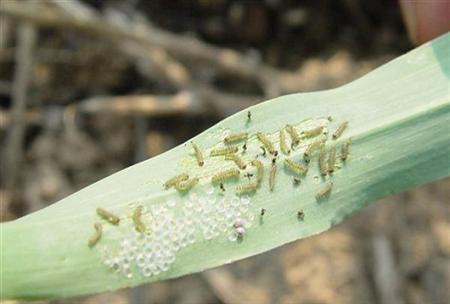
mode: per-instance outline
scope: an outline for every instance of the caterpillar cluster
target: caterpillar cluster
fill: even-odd
[[[195,164],[195,170],[185,169],[193,167],[184,167],[183,171],[165,180],[162,185],[163,189],[181,194],[183,205],[175,209],[175,201],[167,201],[167,208],[153,208],[150,213],[143,205],[134,205],[127,219],[101,208],[96,208],[96,216],[100,218],[94,222],[94,232],[87,242],[90,249],[103,240],[102,236],[115,226],[130,225],[133,229],[133,236],[124,238],[125,245],[120,248],[144,248],[137,251],[121,250],[117,256],[104,257],[105,264],[112,269],[120,271],[129,276],[133,264],[145,276],[155,275],[167,270],[174,261],[176,252],[180,249],[198,240],[198,235],[202,235],[204,240],[212,239],[222,233],[227,233],[229,241],[236,242],[243,240],[255,217],[249,205],[252,196],[261,191],[266,191],[270,195],[278,190],[277,182],[283,174],[292,178],[294,188],[301,186],[301,181],[311,175],[311,168],[316,160],[322,183],[315,194],[315,199],[319,201],[326,200],[332,194],[334,183],[333,178],[340,165],[346,162],[350,155],[351,139],[340,139],[348,127],[348,122],[342,122],[331,132],[328,125],[331,119],[314,121],[307,126],[291,123],[274,133],[256,132],[240,132],[224,134],[220,142],[211,147],[204,147],[200,141],[191,141],[186,152],[190,164]],[[200,185],[209,191],[208,199],[199,198],[194,190]],[[268,207],[258,209],[260,224],[263,224],[263,219],[272,214]],[[293,215],[300,222],[305,221],[305,212],[301,208]],[[245,118],[247,126],[255,120],[249,110]],[[180,213],[176,216],[170,212],[171,208]],[[210,167],[222,169],[211,171]],[[205,212],[205,217],[196,215]],[[131,246],[127,242],[139,244]],[[162,258],[155,260],[154,255]]]
[[[278,173],[277,159],[280,157],[284,158],[284,172],[293,175],[293,185],[298,186],[303,178],[307,175],[312,160],[318,153],[318,162],[320,175],[324,178],[328,176],[332,176],[336,168],[337,159],[337,146],[333,143],[328,145],[328,131],[325,125],[300,128],[294,124],[290,123],[277,132],[278,136],[261,132],[250,133],[244,132],[228,133],[222,139],[222,143],[210,148],[198,146],[192,142],[194,150],[194,156],[199,166],[208,166],[209,160],[222,158],[223,161],[232,161],[235,166],[215,172],[210,178],[210,182],[215,185],[219,185],[222,192],[226,191],[225,183],[238,182],[234,189],[236,194],[255,194],[263,182],[265,167],[269,166],[268,183],[268,191],[274,192]],[[163,185],[167,189],[173,187],[179,191],[189,191],[198,184],[208,180],[208,177],[196,177],[189,179],[188,173],[182,173],[168,179]],[[341,143],[339,159],[344,163],[348,157],[351,140],[349,139]],[[331,137],[333,141],[341,137],[348,126],[348,122],[344,121],[337,126]],[[322,199],[328,196],[332,188],[331,181],[324,189],[319,189],[315,198]],[[253,155],[246,152],[253,146],[258,146],[261,153]],[[249,176],[249,181],[240,183],[241,176]],[[251,113],[250,110],[247,114],[247,124],[251,122]],[[237,146],[239,142],[244,142],[243,147]],[[248,172],[248,168],[256,171],[252,173]],[[270,162],[263,161],[270,156]],[[329,117],[326,122],[333,121]],[[204,155],[209,155],[205,159]]]

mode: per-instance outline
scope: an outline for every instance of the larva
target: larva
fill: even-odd
[[[244,143],[243,147],[242,145],[242,154],[246,153],[247,149],[247,143]]]
[[[257,183],[251,182],[252,183],[248,183],[240,185],[236,187],[236,192],[239,194],[243,194],[252,193],[256,191],[257,187]]]
[[[296,174],[300,175],[304,175],[307,173],[308,169],[308,168],[300,163],[294,161],[290,159],[285,159],[284,164],[287,169]]]
[[[349,151],[349,147],[351,143],[351,141],[350,139],[348,140],[342,144],[341,149],[341,155],[340,157],[342,161],[345,161],[348,157]]]
[[[336,148],[334,147],[333,146],[330,150],[328,160],[328,172],[331,173],[334,171],[335,164]]]
[[[224,182],[225,180],[239,178],[240,172],[238,169],[229,169],[218,173],[211,178],[212,183],[215,183]]]
[[[173,177],[166,181],[164,185],[166,189],[167,189],[182,181],[188,180],[189,179],[189,175],[185,173],[183,173]]]
[[[269,179],[269,188],[271,192],[273,192],[275,185],[275,181],[277,170],[277,166],[272,164]]]
[[[308,146],[304,152],[304,156],[307,157],[308,157],[316,150],[322,146],[323,142],[324,141],[315,141]]]
[[[260,212],[260,216],[263,217],[265,215],[266,209],[262,208]]]
[[[175,188],[179,191],[188,191],[194,187],[199,181],[199,179],[197,178],[192,178],[192,179],[182,182],[175,184]]]
[[[281,130],[280,130],[279,134],[280,148],[283,154],[287,155],[290,154],[290,149],[288,147],[285,133],[283,129]]]
[[[302,132],[303,136],[308,137],[314,137],[319,135],[322,134],[324,127],[322,126],[321,126],[308,130],[306,130]]]
[[[244,140],[247,140],[248,136],[248,133],[244,132],[246,133],[236,133],[227,135],[224,139],[224,143],[226,144],[230,144],[236,142]]]
[[[203,167],[204,163],[203,155],[198,145],[193,142],[191,142],[192,145],[194,150],[198,165]]]
[[[114,225],[118,225],[120,221],[119,217],[106,210],[101,208],[97,208],[96,211],[97,215],[98,215],[105,220]]]
[[[229,154],[225,155],[225,160],[229,160],[234,161],[237,166],[242,170],[244,170],[246,168],[246,164],[240,157],[235,154]]]
[[[326,159],[326,153],[324,148],[322,147],[319,154],[319,161],[318,159],[320,173],[322,176],[326,176],[328,171],[328,169]]]
[[[251,163],[252,166],[256,167],[257,171],[257,184],[260,185],[262,181],[264,172],[264,167],[261,161],[257,160],[252,160]]]
[[[140,206],[136,208],[133,213],[132,218],[136,231],[143,233],[145,232],[146,228],[144,224],[141,219],[142,211],[142,206]]]
[[[269,139],[266,134],[262,133],[263,132],[258,132],[257,135],[258,140],[261,142],[268,151],[271,154],[275,154],[275,152],[276,152],[273,144]]]
[[[265,146],[260,146],[260,148],[262,151],[262,156],[265,157],[266,157],[266,151],[264,147]]]
[[[344,131],[348,126],[348,122],[346,121],[342,123],[341,124],[336,130],[332,136],[334,140],[340,137]]]
[[[102,234],[102,226],[100,223],[96,222],[95,224],[94,222],[94,227],[95,231],[94,235],[89,239],[88,244],[89,247],[93,247],[101,238]]]
[[[224,156],[224,155],[236,153],[238,151],[238,147],[234,146],[230,146],[229,147],[217,148],[212,150],[211,149],[210,156]]]
[[[317,192],[316,196],[315,196],[317,200],[318,200],[324,197],[329,195],[332,189],[334,183],[330,182]]]
[[[286,125],[286,130],[291,137],[292,141],[292,143],[294,146],[299,144],[300,142],[300,137],[294,126],[291,125],[289,124]]]

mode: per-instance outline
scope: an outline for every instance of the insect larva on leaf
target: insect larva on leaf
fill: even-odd
[[[236,190],[237,194],[243,194],[252,193],[256,191],[257,189],[257,183],[251,182],[250,183],[244,184],[242,184],[236,187]]]
[[[297,217],[299,221],[300,220],[303,221],[304,219],[304,217],[305,215],[303,210],[299,210],[297,213]]]
[[[175,183],[175,188],[179,191],[188,191],[194,187],[199,181],[199,178],[193,178],[187,181],[179,182],[176,185]]]
[[[257,135],[258,140],[261,142],[271,155],[276,153],[276,151],[273,144],[267,136],[267,135],[261,132],[258,132]]]
[[[320,141],[316,141],[312,143],[308,146],[304,152],[304,156],[307,157],[311,156],[311,155],[314,151],[318,149],[322,146],[323,142],[321,139]]]
[[[302,132],[303,136],[308,137],[314,137],[319,135],[323,133],[324,126],[320,126],[309,130],[306,130]]]
[[[263,217],[265,215],[266,209],[262,208],[261,207],[260,216]]]
[[[260,185],[262,181],[264,172],[264,167],[261,161],[257,160],[252,160],[251,163],[252,166],[256,167],[257,171],[257,184]]]
[[[106,210],[101,208],[97,208],[96,210],[97,216],[98,214],[101,218],[114,225],[118,225],[120,221],[119,217],[110,212]]]
[[[136,232],[144,233],[146,229],[145,225],[144,224],[141,219],[142,211],[142,206],[138,206],[134,211],[132,217],[132,218]]]
[[[193,142],[191,142],[192,145],[194,150],[198,165],[203,167],[204,163],[203,155],[198,145]]]
[[[328,172],[328,169],[326,159],[326,153],[324,148],[322,147],[319,153],[319,161],[318,159],[320,173],[322,176],[326,176]]]
[[[294,126],[287,124],[286,126],[286,130],[290,136],[292,140],[292,145],[295,146],[299,144],[300,142],[300,137]]]
[[[347,127],[348,126],[348,122],[346,121],[342,123],[341,123],[332,136],[332,137],[334,140],[340,137],[344,131]]]
[[[239,178],[240,174],[240,171],[237,169],[232,168],[234,169],[229,169],[218,173],[211,178],[212,183],[216,183],[223,182],[229,179],[235,179]]]
[[[269,179],[269,188],[271,192],[273,192],[275,185],[275,181],[277,170],[277,166],[272,164]]]
[[[244,140],[247,140],[248,136],[248,133],[244,132],[246,133],[236,133],[227,135],[224,139],[224,143],[226,144],[230,144],[236,142]]]
[[[324,197],[329,195],[331,192],[333,185],[333,183],[331,182],[327,184],[321,189],[316,193],[316,199],[319,200]]]
[[[290,159],[285,159],[284,164],[287,169],[292,172],[298,175],[304,175],[307,173],[308,169],[308,168],[300,163],[294,161]]]
[[[349,139],[342,144],[341,149],[341,155],[340,157],[342,161],[345,161],[348,157],[349,151],[349,147],[351,143],[351,139]]]
[[[260,146],[260,148],[262,151],[262,156],[265,157],[266,155],[266,151],[264,147],[262,146]]]
[[[179,182],[184,181],[189,179],[189,175],[185,173],[183,173],[173,177],[166,181],[164,185],[166,189],[167,189],[173,186]]]
[[[96,222],[95,224],[94,222],[94,227],[95,231],[94,235],[89,239],[88,244],[89,247],[93,247],[101,238],[102,234],[102,227],[100,223]]]
[[[335,163],[336,149],[335,147],[332,147],[329,152],[328,165],[328,172],[330,173],[334,172]]]
[[[287,141],[285,133],[283,129],[279,131],[279,134],[280,148],[283,154],[287,155],[290,154],[290,150],[287,144]]]
[[[242,170],[246,169],[246,164],[240,157],[235,154],[228,154],[226,155],[225,156],[225,160],[229,160],[234,161],[235,164]]]
[[[238,151],[238,147],[234,146],[228,146],[230,147],[217,148],[210,151],[210,156],[224,156],[224,155],[236,153]]]

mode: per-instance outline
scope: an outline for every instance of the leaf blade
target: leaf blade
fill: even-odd
[[[349,120],[349,127],[338,144],[351,136],[353,142],[349,161],[335,174],[333,191],[328,202],[318,203],[314,197],[321,184],[312,178],[305,180],[298,190],[293,188],[289,177],[280,171],[275,193],[270,193],[266,183],[252,199],[254,214],[263,206],[267,211],[263,224],[257,223],[249,232],[241,243],[231,242],[222,236],[210,241],[203,241],[184,248],[177,253],[176,259],[169,270],[157,276],[147,278],[137,275],[129,279],[110,271],[101,263],[100,252],[88,249],[87,242],[95,217],[95,209],[99,204],[124,213],[130,202],[137,201],[155,205],[178,195],[175,191],[162,191],[163,180],[184,170],[194,174],[202,174],[188,146],[181,145],[166,153],[121,171],[41,211],[10,223],[2,224],[2,274],[5,281],[1,295],[6,298],[56,298],[104,291],[177,276],[202,270],[253,255],[295,240],[324,231],[378,198],[446,176],[450,175],[450,133],[448,129],[450,125],[450,60],[444,51],[450,48],[450,33],[442,37],[407,54],[373,72],[359,80],[337,89],[327,91],[284,96],[250,108],[252,112],[252,124],[246,125],[247,112],[243,111],[232,116],[194,138],[199,147],[210,147],[218,143],[225,130],[244,130],[252,134],[260,131],[274,134],[286,124],[310,118],[326,119],[329,114],[337,121]],[[121,236],[107,233],[114,228],[107,228],[104,243],[115,244]],[[295,213],[301,207],[305,213],[305,222],[299,222]],[[223,165],[212,160],[210,172],[218,171]],[[204,180],[201,187],[206,187],[208,180]]]

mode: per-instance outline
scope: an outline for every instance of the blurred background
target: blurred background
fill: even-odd
[[[403,25],[398,3],[392,0],[372,1],[354,0],[262,1],[220,0],[0,0],[0,152],[1,156],[0,207],[1,221],[9,221],[43,208],[96,181],[128,166],[163,152],[185,141],[224,118],[250,105],[287,93],[329,89],[354,80],[412,48]],[[308,303],[314,304],[365,303],[395,304],[408,303],[450,303],[450,179],[448,178],[380,201],[327,232],[227,266],[177,279],[99,295],[39,303],[169,303],[182,304],[225,303],[229,304]]]

